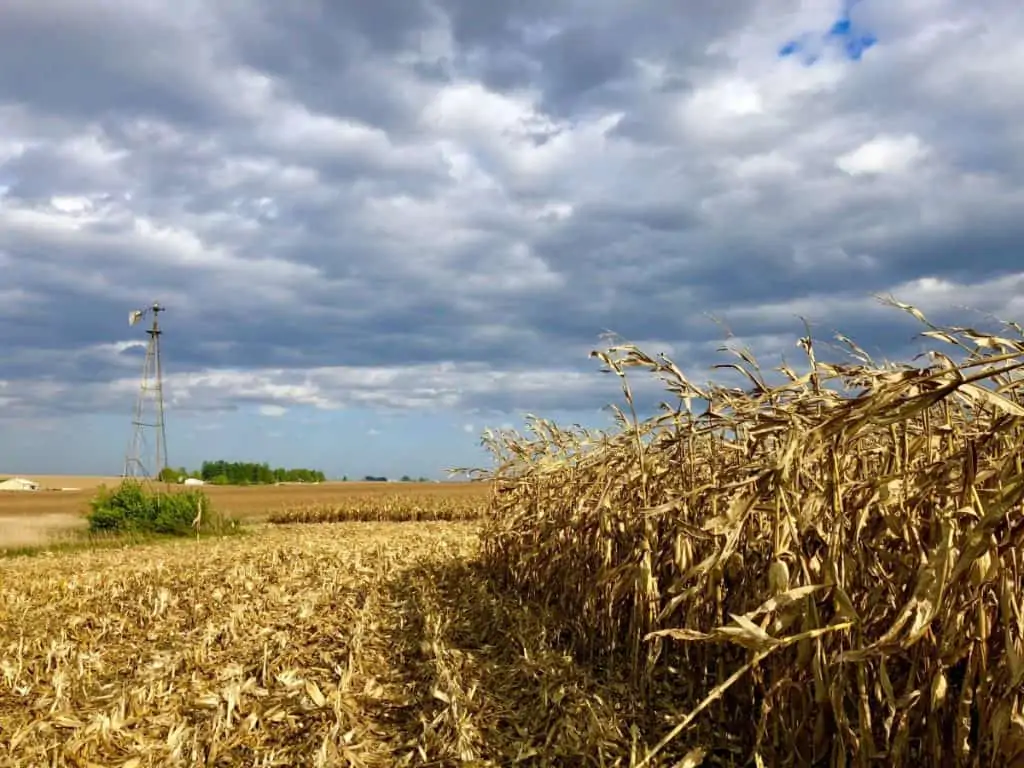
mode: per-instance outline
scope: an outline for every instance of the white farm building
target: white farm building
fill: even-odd
[[[0,491],[38,491],[40,486],[34,481],[23,478],[11,478],[0,483]]]

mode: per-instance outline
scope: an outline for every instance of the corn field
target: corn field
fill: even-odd
[[[808,765],[1024,765],[1024,643],[1022,619],[1024,380],[1024,331],[1011,323],[1005,338],[964,328],[937,328],[913,307],[889,301],[927,326],[923,335],[937,347],[922,366],[878,364],[848,338],[842,362],[823,362],[809,336],[799,341],[809,361],[804,373],[782,366],[782,383],[772,384],[748,350],[726,365],[748,382],[744,388],[695,385],[668,357],[653,358],[629,345],[594,354],[621,378],[627,406],[614,432],[569,431],[537,418],[526,435],[506,431],[486,438],[498,468],[481,474],[498,488],[482,534],[484,566],[497,582],[555,615],[576,658],[628,670],[632,692],[672,721],[647,757],[683,750],[692,765],[705,764]],[[632,368],[658,375],[673,403],[648,420],[637,419],[627,374]]]
[[[471,521],[481,518],[487,508],[487,495],[483,493],[477,495],[461,494],[457,496],[397,494],[368,495],[348,498],[341,502],[287,506],[269,513],[267,520],[273,524],[363,522]]]

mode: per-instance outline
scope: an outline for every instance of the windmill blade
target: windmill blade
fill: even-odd
[[[144,314],[144,310],[134,310],[129,313],[129,326],[133,326],[142,318]]]

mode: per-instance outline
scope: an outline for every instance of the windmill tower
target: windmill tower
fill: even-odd
[[[164,403],[162,389],[162,369],[160,351],[160,337],[162,333],[157,316],[166,309],[155,302],[151,307],[130,312],[129,325],[134,326],[148,314],[152,315],[152,326],[146,331],[149,336],[146,352],[141,385],[133,416],[133,435],[126,454],[123,477],[156,478],[167,465],[167,450],[164,420]]]

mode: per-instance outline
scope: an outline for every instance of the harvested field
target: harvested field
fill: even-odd
[[[220,512],[229,516],[253,520],[265,519],[270,512],[304,507],[345,506],[351,503],[364,503],[373,498],[404,496],[420,498],[485,498],[488,489],[478,483],[409,483],[335,482],[315,485],[249,486],[203,486],[203,490]],[[87,510],[89,501],[102,481],[112,487],[120,484],[120,478],[76,478],[69,476],[55,479],[70,483],[66,487],[80,487],[80,491],[43,491],[0,494],[0,516],[10,516],[54,514],[80,514]],[[38,481],[46,487],[56,487],[54,476],[20,475]]]
[[[629,700],[623,687],[598,679],[555,647],[543,621],[516,601],[494,593],[472,562],[478,545],[474,527],[463,524],[275,526],[249,537],[79,553],[55,558],[0,560],[0,765],[301,765],[406,766],[477,765],[627,765],[635,745]]]
[[[86,521],[80,516],[57,513],[38,517],[20,516],[0,516],[0,551],[43,546],[70,536],[78,532],[86,530]]]
[[[119,477],[111,476],[66,475],[38,474],[32,474],[0,472],[0,478],[21,477],[38,482],[43,490],[59,490],[65,488],[69,488],[85,490],[91,490],[103,484],[114,484],[120,481]]]

